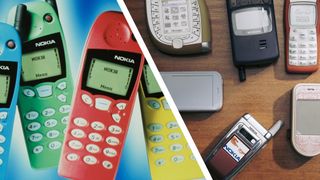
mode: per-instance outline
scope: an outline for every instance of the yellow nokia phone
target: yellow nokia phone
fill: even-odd
[[[203,175],[201,170],[175,118],[158,84],[148,64],[145,64],[143,70],[140,86],[140,97],[142,113],[144,124],[145,134],[147,142],[147,149],[151,174],[153,180],[164,179],[186,180],[187,179],[202,179],[204,175]],[[175,172],[173,173],[167,173],[169,172]]]

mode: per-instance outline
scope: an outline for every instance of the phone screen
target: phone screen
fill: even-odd
[[[0,73],[0,104],[7,104],[9,94],[10,82],[10,76],[8,75],[1,75]]]
[[[87,87],[91,88],[105,92],[114,94],[124,96],[127,94],[131,81],[133,73],[133,68],[122,65],[117,64],[103,60],[95,58],[93,58],[89,69],[88,78],[86,84]]]
[[[149,66],[150,65],[146,65],[145,64],[143,73],[146,86],[148,93],[149,94],[160,93],[162,92],[160,87],[159,86],[151,69]]]
[[[272,31],[272,20],[271,11],[269,8],[259,7],[253,7],[249,8],[246,8],[234,11],[232,14],[233,31],[235,35],[242,36],[255,35],[267,33]]]
[[[33,52],[23,55],[22,60],[22,76],[24,81],[27,82],[45,79],[58,76],[62,74],[61,62],[58,48],[48,48],[50,49],[46,49]]]
[[[293,5],[291,6],[290,15],[290,24],[293,26],[314,26],[316,23],[316,6],[314,5]]]
[[[297,134],[302,135],[320,135],[320,111],[319,109],[320,105],[320,101],[318,100],[297,100],[296,107],[296,126]]]

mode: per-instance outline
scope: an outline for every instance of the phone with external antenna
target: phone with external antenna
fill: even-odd
[[[31,166],[37,169],[42,168],[55,167],[59,164],[59,159],[68,121],[73,90],[73,86],[72,75],[70,69],[70,64],[65,39],[58,15],[56,3],[54,0],[46,0],[45,2],[37,1],[18,5],[11,10],[8,18],[8,22],[16,27],[23,41],[22,60],[22,71],[18,104],[25,139]]]
[[[15,29],[11,26],[7,24],[0,23],[0,30],[1,34],[0,39],[0,180],[4,180],[7,176],[7,166],[9,155],[14,122],[20,81],[21,67],[21,43],[19,35]]]

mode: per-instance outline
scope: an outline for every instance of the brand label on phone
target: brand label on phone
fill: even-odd
[[[235,136],[234,135],[231,139],[223,148],[230,156],[238,162],[246,155],[249,150],[249,148],[240,140]]]

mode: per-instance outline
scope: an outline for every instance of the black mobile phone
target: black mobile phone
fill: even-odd
[[[240,81],[246,81],[245,67],[248,66],[267,65],[276,61],[279,56],[279,49],[278,44],[276,22],[275,17],[273,0],[227,0],[227,7],[231,40],[232,44],[233,60],[235,66],[239,68],[239,75]]]

